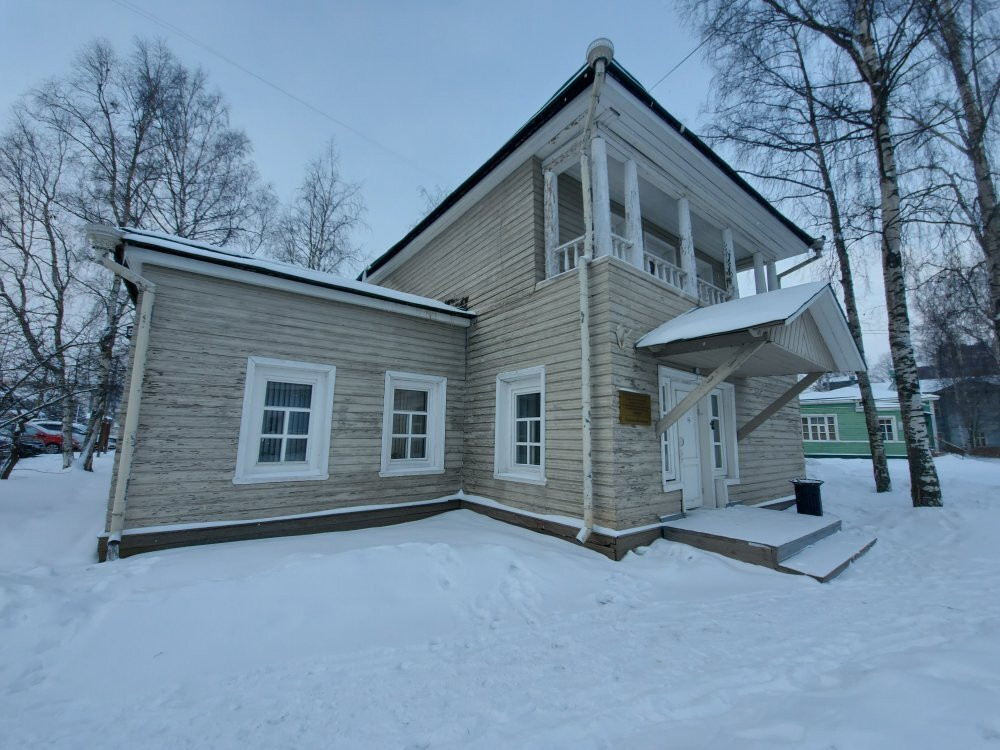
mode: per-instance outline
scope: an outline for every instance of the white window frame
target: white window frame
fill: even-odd
[[[495,423],[495,465],[494,476],[499,479],[518,482],[545,485],[547,480],[545,474],[546,419],[545,370],[544,365],[510,372],[500,373],[497,377]],[[516,396],[536,392],[540,393],[540,464],[535,466],[515,464],[515,418]]]
[[[882,416],[884,415],[880,415],[876,418],[878,419],[879,429],[882,434],[883,440],[885,442],[900,442],[897,427],[896,419],[894,415]],[[887,439],[882,428],[882,422],[888,422],[892,437]]]
[[[710,431],[706,442],[712,452],[711,456],[701,456],[702,461],[711,460],[713,478],[724,478],[727,486],[739,485],[740,481],[735,402],[735,387],[729,383],[721,383],[704,398],[708,411],[703,426],[700,418],[698,427],[699,437],[703,429]],[[678,422],[675,422],[660,438],[659,444],[663,492],[669,492],[682,489],[683,485],[678,473],[679,464],[678,443]],[[698,385],[703,379],[691,373],[660,366],[658,374],[660,409],[660,417],[664,416],[679,402],[675,390],[678,385],[689,388]],[[719,398],[720,409],[723,464],[721,469],[714,466],[714,451],[710,432],[711,407],[710,398],[713,394]],[[667,471],[664,457],[669,456],[671,471]]]
[[[803,431],[803,440],[810,442],[840,442],[839,438],[840,436],[839,421],[836,414],[806,414],[801,416],[801,420],[808,424],[808,436],[805,428]],[[823,420],[822,424],[827,436],[827,438],[812,438],[812,420]],[[833,422],[834,436],[830,438],[829,423],[830,418]]]
[[[396,371],[385,371],[385,383],[380,476],[385,477],[444,473],[447,377]],[[427,427],[424,458],[392,459],[391,454],[393,427],[394,393],[395,389],[416,390],[427,392]]]
[[[233,484],[325,480],[329,478],[328,471],[336,368],[332,365],[299,362],[261,357],[248,357],[243,406],[237,452]],[[308,384],[312,386],[306,460],[293,462],[258,462],[265,396],[268,381]]]

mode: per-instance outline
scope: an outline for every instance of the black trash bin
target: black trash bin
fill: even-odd
[[[798,513],[819,516],[823,515],[820,486],[824,481],[816,479],[800,478],[791,481],[795,489],[796,507]]]

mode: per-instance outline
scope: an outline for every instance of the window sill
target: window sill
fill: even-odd
[[[445,469],[440,467],[416,467],[408,468],[401,467],[384,469],[379,471],[379,476],[384,478],[401,476],[424,475],[432,475],[445,473]]]
[[[292,473],[280,473],[258,474],[238,476],[233,476],[232,483],[237,485],[244,484],[278,483],[302,481],[321,481],[330,479],[327,472],[314,472]]]
[[[538,485],[547,485],[547,479],[543,476],[520,474],[505,472],[495,472],[494,477],[501,480],[522,483]]]

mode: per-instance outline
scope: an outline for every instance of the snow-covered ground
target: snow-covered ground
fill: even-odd
[[[879,535],[874,549],[830,585],[750,566],[662,540],[618,564],[571,545],[463,511],[397,527],[181,549],[94,564],[95,536],[102,524],[110,460],[101,460],[96,474],[59,470],[59,456],[25,460],[0,488],[0,747],[7,748],[327,748],[936,748],[1000,748],[1000,461],[948,458],[938,461],[945,489],[945,509],[909,508],[904,461],[891,462],[895,493],[874,495],[867,463],[849,460],[810,460],[809,472],[824,479],[824,505],[850,525]]]

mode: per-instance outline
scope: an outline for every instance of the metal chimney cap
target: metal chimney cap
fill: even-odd
[[[612,61],[614,53],[614,48],[612,43],[609,39],[602,37],[595,40],[588,46],[586,56],[588,66],[593,67],[599,59],[604,59],[606,64]]]

